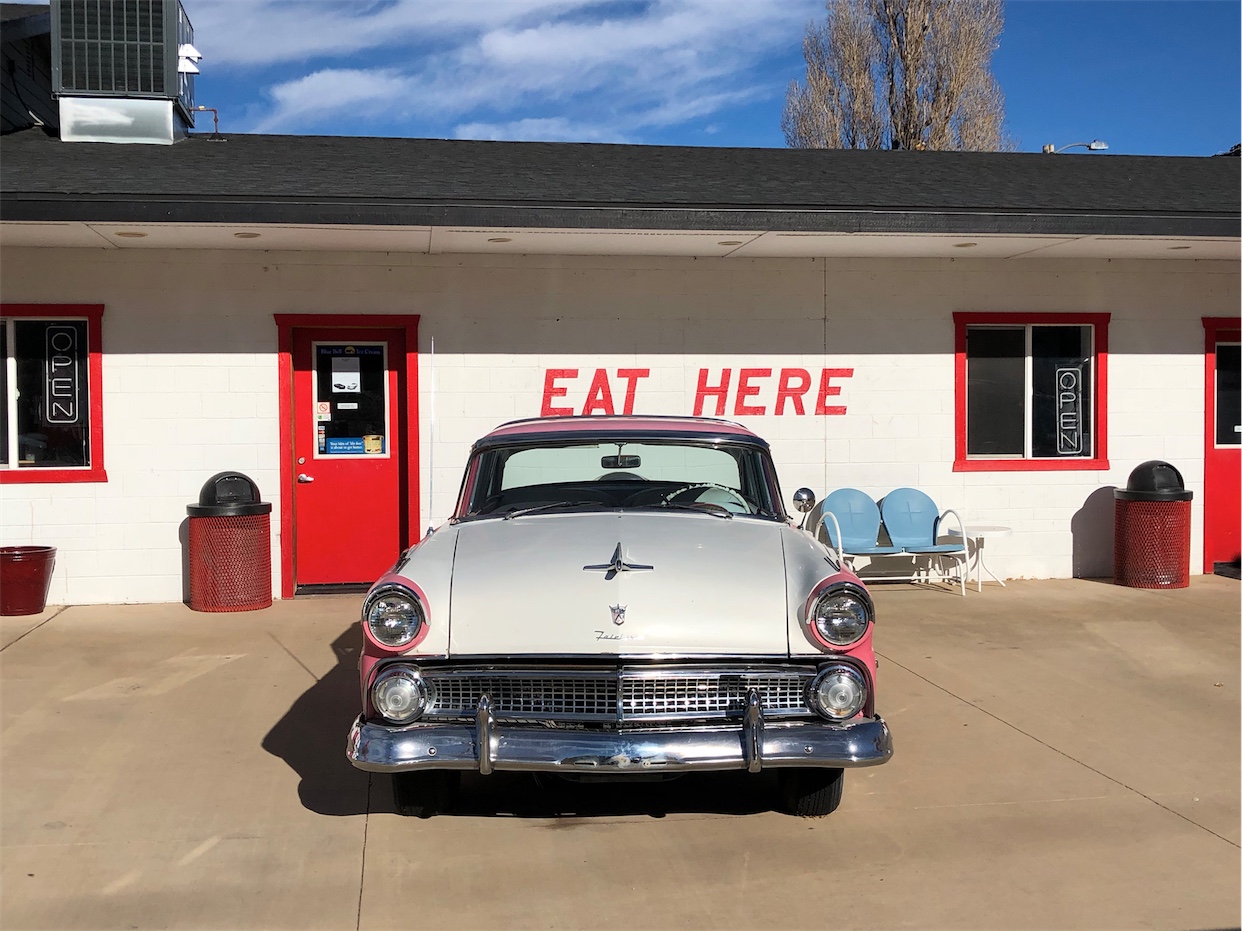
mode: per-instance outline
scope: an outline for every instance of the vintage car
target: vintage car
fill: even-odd
[[[525,771],[579,781],[660,778],[701,771],[775,769],[782,809],[803,816],[826,815],[839,806],[844,768],[884,763],[893,753],[889,730],[875,709],[874,607],[865,585],[784,511],[768,444],[746,428],[726,421],[681,417],[592,416],[524,420],[503,425],[473,444],[454,516],[412,548],[371,588],[362,607],[361,713],[349,733],[346,756],[359,769],[392,774],[397,811],[424,816],[451,806],[461,772]],[[793,500],[803,513],[814,507],[814,494],[801,488]]]

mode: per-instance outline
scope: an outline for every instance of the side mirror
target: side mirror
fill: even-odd
[[[813,491],[805,487],[797,489],[793,496],[793,501],[795,509],[804,514],[810,511],[815,505],[816,501],[816,497]]]
[[[795,509],[803,514],[803,517],[799,524],[799,529],[804,529],[807,513],[816,505],[816,497],[813,491],[805,487],[801,487],[793,494],[793,502]]]

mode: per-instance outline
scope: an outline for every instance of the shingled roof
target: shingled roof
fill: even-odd
[[[0,218],[31,221],[339,224],[600,229],[774,229],[798,232],[1007,233],[1237,237],[1242,193],[1237,162],[1229,159],[1037,154],[717,148],[234,134],[216,142],[201,133],[173,146],[64,143],[36,129],[8,135],[0,145]]]

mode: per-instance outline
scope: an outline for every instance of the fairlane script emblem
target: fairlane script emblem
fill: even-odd
[[[619,573],[629,571],[642,571],[655,569],[650,565],[632,564],[624,562],[622,545],[619,541],[609,564],[589,565],[583,567],[583,571],[605,571],[605,580],[611,580]]]
[[[626,606],[618,604],[609,607],[614,625],[621,625],[625,623]]]

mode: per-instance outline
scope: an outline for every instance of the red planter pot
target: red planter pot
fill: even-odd
[[[56,548],[49,546],[0,546],[0,615],[7,616],[37,614],[44,610],[55,560]]]

